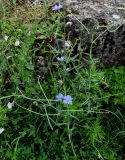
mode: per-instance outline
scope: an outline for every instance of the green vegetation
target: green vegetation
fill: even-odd
[[[49,17],[40,23],[38,21],[34,20],[25,23],[13,18],[9,15],[9,9],[6,3],[3,9],[4,16],[0,20],[1,31],[0,48],[0,119],[0,159],[3,160],[64,160],[98,160],[96,159],[113,160],[124,159],[123,155],[123,151],[125,148],[124,137],[125,139],[125,115],[124,111],[125,103],[125,67],[102,68],[102,69],[96,66],[96,62],[92,56],[92,50],[94,42],[93,37],[93,33],[89,34],[91,45],[88,53],[83,53],[83,50],[73,53],[77,42],[82,43],[81,39],[86,31],[85,25],[81,25],[82,32],[80,36],[73,38],[71,45],[63,51],[57,44],[60,44],[55,40],[62,39],[67,42],[65,28],[65,21],[63,18],[63,12],[55,12],[49,13],[46,8]],[[66,95],[59,99],[59,93]]]

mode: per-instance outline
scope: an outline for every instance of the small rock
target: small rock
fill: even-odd
[[[120,16],[116,14],[114,14],[111,16],[115,19],[120,19]]]

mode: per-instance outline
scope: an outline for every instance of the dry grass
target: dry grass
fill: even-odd
[[[2,4],[3,6],[6,5],[9,7],[9,15],[10,16],[6,17],[12,20],[20,20],[22,22],[28,23],[32,21],[34,19],[42,18],[42,16],[45,16],[43,9],[43,7],[37,3],[34,5],[33,4],[29,2],[25,3],[17,3],[15,7],[12,3],[13,2],[8,1],[4,2],[6,1],[2,2],[4,4]],[[0,18],[3,18],[3,14],[4,15],[1,10],[0,14]]]

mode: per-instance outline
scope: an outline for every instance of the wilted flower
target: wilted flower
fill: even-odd
[[[35,8],[36,4],[36,2],[35,0],[32,4],[32,8]]]
[[[63,80],[59,79],[61,80],[58,80],[58,84],[61,85],[63,84]]]
[[[71,27],[73,23],[73,22],[70,21],[66,23],[66,26],[70,26]]]
[[[60,61],[64,61],[64,56],[60,56],[62,57],[57,57],[57,60]]]
[[[63,102],[64,104],[68,104],[72,105],[72,100],[73,98],[69,95],[63,97]]]
[[[63,94],[60,93],[56,95],[56,99],[59,100],[63,100],[63,96],[64,98]]]
[[[1,135],[4,130],[4,128],[0,128],[0,133]]]
[[[65,46],[68,50],[70,48],[72,44],[70,40],[66,40],[68,41],[65,41]]]
[[[58,11],[62,9],[63,8],[61,4],[57,4],[53,6],[52,9],[54,11]]]
[[[13,105],[14,104],[10,102],[9,101],[7,105],[8,109],[12,109]]]
[[[68,72],[71,71],[71,68],[66,68],[67,73]]]
[[[10,36],[5,35],[4,38],[5,41],[7,41],[9,37]]]
[[[31,31],[28,31],[27,35],[28,34],[29,37],[31,35]]]
[[[20,41],[18,40],[16,40],[15,45],[16,47],[20,45]]]
[[[41,7],[41,5],[39,1],[40,0],[31,0],[33,1],[31,7],[32,5],[33,10],[34,9],[38,7]]]

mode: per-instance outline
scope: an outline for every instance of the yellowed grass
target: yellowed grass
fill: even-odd
[[[22,22],[28,23],[33,19],[43,18],[41,17],[44,16],[45,16],[43,9],[43,7],[39,5],[36,4],[34,7],[30,2],[24,3],[20,3],[15,6],[14,6],[8,1],[7,3],[7,1],[4,3],[8,4],[8,5],[10,9],[10,13],[8,18],[7,16],[7,18],[15,20],[20,20]],[[3,15],[1,11],[0,17],[2,18]]]

